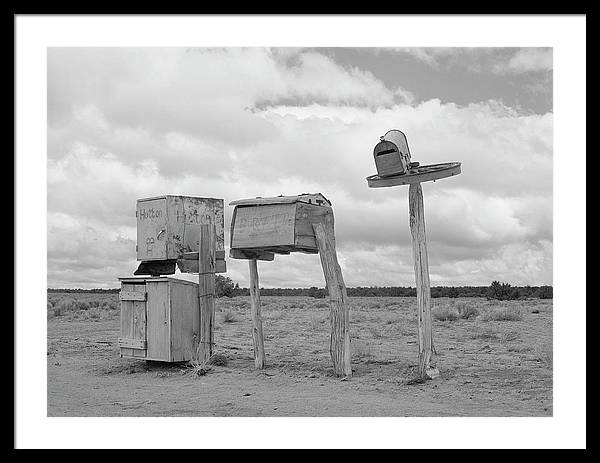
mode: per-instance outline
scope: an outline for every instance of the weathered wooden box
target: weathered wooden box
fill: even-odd
[[[237,200],[229,204],[235,206],[232,217],[231,230],[230,256],[234,258],[254,258],[261,253],[271,253],[288,254],[292,252],[317,253],[318,250],[312,225],[323,221],[325,216],[332,213],[331,203],[321,193],[292,196],[285,196]]]
[[[121,306],[120,335],[118,339],[121,357],[126,357],[169,362],[187,361],[191,359],[194,347],[194,339],[198,339],[199,327],[199,314],[198,283],[167,277],[151,277],[149,278],[121,278],[121,289],[120,296]]]
[[[215,224],[216,250],[216,272],[225,272],[224,229],[224,207],[222,199],[194,197],[186,196],[165,195],[156,197],[138,199],[136,212],[137,224],[137,260],[143,263],[134,274],[142,274],[161,275],[174,273],[176,261],[181,271],[194,273],[193,257],[189,253],[197,253],[199,245],[200,225],[207,224]],[[195,272],[197,272],[197,264],[195,264]]]

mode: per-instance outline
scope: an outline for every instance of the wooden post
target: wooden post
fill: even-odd
[[[262,324],[259,279],[256,259],[249,259],[250,288],[252,319],[253,331],[252,331],[254,350],[255,369],[261,369],[265,368],[265,356],[263,332]]]
[[[430,286],[428,259],[425,228],[422,188],[420,183],[411,183],[409,189],[409,205],[410,225],[412,240],[417,297],[418,321],[419,364],[418,371],[419,379],[434,378],[439,375],[439,371],[430,365],[433,352],[433,343],[431,309]]]
[[[198,349],[199,362],[205,362],[209,360],[213,353],[214,336],[215,290],[215,265],[216,255],[215,225],[200,225],[199,260],[199,295],[200,317],[200,337]]]
[[[333,213],[331,212],[325,216],[324,223],[312,224],[315,232],[317,245],[327,287],[329,292],[330,304],[330,326],[331,330],[330,345],[330,354],[332,359],[335,376],[352,376],[350,348],[349,319],[349,312],[347,300],[347,293],[336,253],[333,220]]]

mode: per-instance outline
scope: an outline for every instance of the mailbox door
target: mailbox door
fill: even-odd
[[[136,214],[137,218],[137,259],[145,261],[154,260],[162,260],[167,259],[167,221],[166,198],[151,199],[138,201]]]
[[[147,319],[147,339],[148,343],[147,360],[171,361],[171,356],[170,342],[171,336],[171,319],[170,290],[168,281],[163,280],[161,281],[147,281],[148,306]]]
[[[121,307],[121,318],[119,342],[121,356],[146,358],[147,346],[146,315],[146,285],[142,282],[137,284],[125,283],[122,284],[120,295]]]

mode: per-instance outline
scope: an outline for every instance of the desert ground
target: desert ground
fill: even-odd
[[[333,376],[329,354],[329,308],[327,300],[307,297],[262,297],[262,306],[267,368],[261,371],[254,370],[249,297],[219,298],[216,303],[215,343],[219,360],[200,375],[186,363],[167,364],[120,358],[117,340],[119,333],[119,294],[71,293],[48,293],[47,348],[47,416],[552,416],[552,300],[490,301],[483,298],[433,298],[435,363],[440,372],[439,378],[423,382],[415,381],[417,361],[416,298],[350,297],[351,342],[353,377],[344,379]]]

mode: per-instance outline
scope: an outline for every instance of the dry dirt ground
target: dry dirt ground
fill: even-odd
[[[48,306],[47,377],[48,416],[552,416],[552,300],[538,300],[499,302],[477,298],[433,299],[434,321],[435,361],[441,373],[439,378],[421,383],[414,383],[417,355],[415,298],[350,298],[353,377],[343,380],[333,376],[329,354],[329,309],[326,300],[303,297],[263,297],[264,332],[268,367],[262,371],[254,371],[249,301],[248,297],[222,298],[217,301],[215,335],[216,351],[228,358],[227,366],[213,366],[204,376],[195,376],[185,364],[172,365],[120,358],[117,343],[119,320],[117,295],[67,295],[50,293]],[[470,318],[457,318],[459,311],[465,315],[471,310]]]

